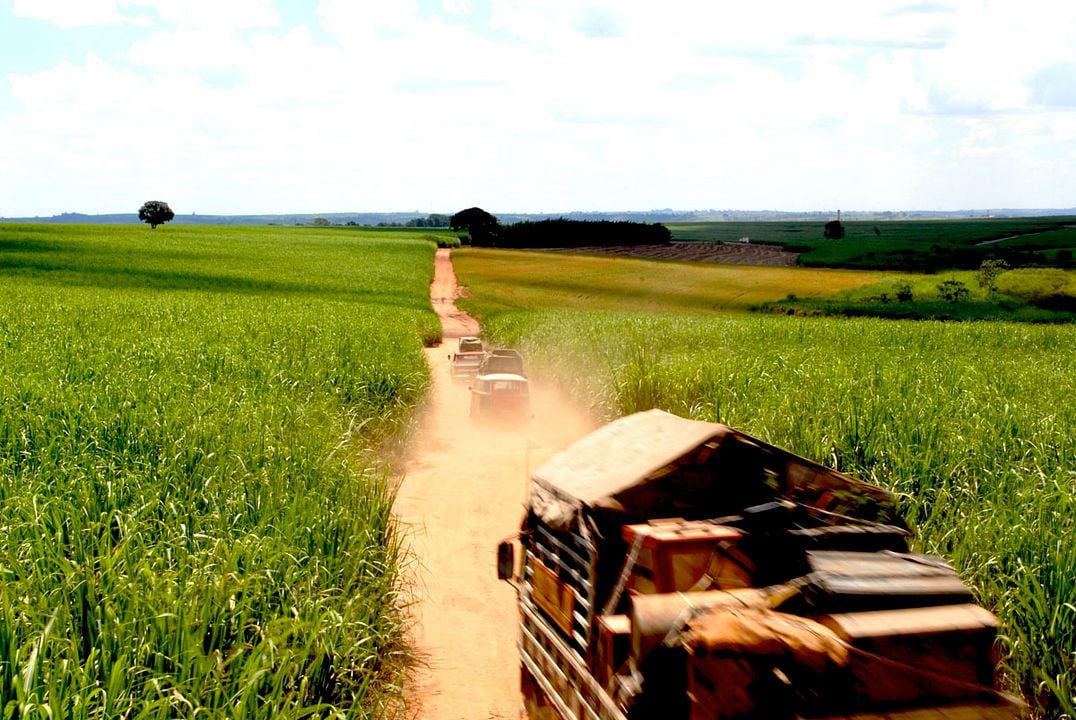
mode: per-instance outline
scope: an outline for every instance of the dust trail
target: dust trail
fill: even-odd
[[[454,383],[449,376],[448,354],[455,350],[455,336],[479,333],[478,322],[456,308],[457,287],[448,250],[438,250],[430,298],[442,320],[446,343],[426,351],[434,381],[398,490],[395,512],[417,562],[413,573],[412,640],[422,660],[408,691],[412,716],[426,720],[517,718],[521,704],[519,693],[518,619],[513,588],[496,579],[496,544],[517,531],[530,470],[595,426],[583,412],[569,403],[553,388],[532,387],[534,421],[520,427],[474,428],[469,419],[469,393],[466,384]]]

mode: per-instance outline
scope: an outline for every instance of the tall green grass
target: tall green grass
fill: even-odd
[[[605,312],[536,311],[493,314],[484,318],[486,334],[524,350],[533,374],[564,386],[607,418],[656,407],[694,418],[720,421],[900,493],[905,514],[916,529],[919,549],[948,557],[1003,623],[1006,668],[1011,686],[1022,690],[1045,717],[1076,716],[1076,497],[1076,331],[1072,327],[772,317],[714,317]]]
[[[428,384],[421,343],[439,332],[427,299],[434,243],[382,235],[289,229],[217,228],[85,228],[0,225],[0,706],[8,718],[193,717],[377,717],[391,699],[401,639],[397,604],[399,549],[390,521],[392,496],[376,452],[407,428],[409,414]]]

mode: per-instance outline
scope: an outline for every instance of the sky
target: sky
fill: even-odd
[[[698,0],[0,0],[0,217],[135,211],[147,199],[163,199],[179,214],[244,214],[358,212],[452,213],[475,204],[493,213],[731,209],[784,211],[1031,208],[1076,207],[1076,3],[1053,0],[816,0],[732,2]]]

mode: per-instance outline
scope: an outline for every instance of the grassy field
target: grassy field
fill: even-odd
[[[905,272],[762,266],[750,267],[701,263],[660,261],[621,257],[467,248],[454,253],[454,263],[466,271],[473,294],[483,300],[485,312],[518,308],[550,308],[592,310],[611,309],[684,313],[760,311],[779,314],[859,316],[899,319],[982,320],[1070,323],[1076,320],[1076,271],[1045,268],[1008,270],[998,275],[994,291],[981,286],[977,271],[957,271],[929,274]],[[959,283],[967,290],[967,297],[955,302],[944,300],[938,287],[947,281]],[[900,301],[902,288],[908,291],[908,301]]]
[[[838,291],[866,287],[884,276],[874,272],[778,267],[753,267],[751,272],[744,272],[742,267],[567,254],[468,248],[453,253],[454,266],[466,276],[469,289],[481,303],[484,313],[508,309],[560,308],[587,311],[609,309],[687,313],[718,311],[740,312],[764,302],[780,300],[790,293],[806,298],[827,297]]]
[[[1076,248],[1076,217],[1043,218],[864,221],[843,222],[847,233],[841,241],[823,239],[823,222],[748,222],[670,223],[668,227],[677,241],[716,241],[733,242],[747,236],[754,243],[779,245],[801,253],[800,262],[804,266],[921,270],[929,268],[945,269],[974,268],[986,257],[1008,256],[1014,266],[1029,263],[1042,265],[1072,263]]]
[[[651,273],[637,260],[629,266],[655,280],[644,299],[632,297],[638,284],[592,283],[589,290],[599,311],[587,311],[585,303],[560,302],[579,291],[580,277],[569,274],[560,288],[549,275],[550,267],[564,269],[563,259],[538,253],[491,269],[484,254],[460,253],[456,273],[474,296],[462,304],[482,318],[486,335],[524,350],[533,375],[558,383],[606,419],[655,406],[690,417],[725,422],[768,441],[897,491],[922,551],[940,553],[954,563],[985,605],[995,610],[1003,622],[1003,650],[1010,685],[1023,691],[1044,718],[1076,713],[1076,546],[1071,539],[1076,527],[1076,402],[1076,330],[1070,325],[1035,326],[995,322],[956,323],[757,316],[686,311],[694,304],[678,293],[662,308],[661,287],[686,287],[665,270],[678,264],[654,263]],[[744,275],[737,283],[748,287],[757,268],[722,269]],[[505,293],[515,271],[525,292]],[[794,274],[783,292],[800,292]],[[696,309],[711,304],[700,297]]]
[[[293,228],[46,226],[0,224],[0,654],[0,704],[7,718],[378,716],[392,694],[401,634],[396,606],[398,549],[390,524],[391,495],[378,456],[407,426],[410,411],[428,386],[422,344],[439,336],[439,325],[427,302],[434,244],[415,235]]]
[[[932,245],[937,244],[971,246],[984,242],[1004,239],[1008,243],[1048,247],[1063,238],[1066,246],[1071,243],[1073,229],[1066,226],[1076,225],[1076,217],[1044,218],[942,219],[938,220],[842,221],[846,229],[845,239],[851,243],[872,241]],[[675,241],[735,241],[748,236],[752,242],[782,245],[804,245],[823,241],[823,222],[791,221],[760,221],[752,222],[668,223]]]
[[[762,303],[758,309],[777,314],[828,315],[898,319],[968,320],[999,320],[1033,323],[1076,323],[1076,271],[1053,268],[1020,268],[1003,271],[994,281],[994,288],[984,284],[976,271],[953,271],[932,274],[880,273],[876,282],[823,296],[805,297],[792,294],[777,302]],[[952,292],[954,288],[964,296],[956,297]]]

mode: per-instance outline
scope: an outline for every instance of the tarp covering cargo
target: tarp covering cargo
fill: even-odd
[[[642,519],[662,517],[707,518],[739,511],[747,507],[783,498],[825,510],[850,513],[865,520],[887,515],[893,501],[892,494],[753,438],[721,424],[689,420],[656,409],[623,417],[588,435],[549,460],[534,472],[530,509],[549,526],[566,527],[575,522],[583,509],[597,509]]]

